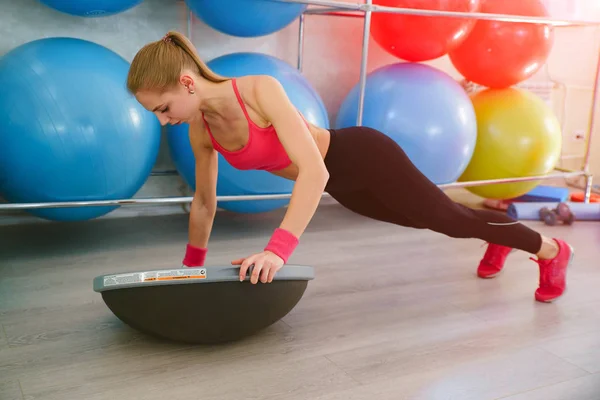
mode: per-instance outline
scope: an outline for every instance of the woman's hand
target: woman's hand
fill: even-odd
[[[232,261],[232,265],[240,265],[240,269],[239,273],[240,281],[243,281],[249,268],[253,265],[253,270],[249,281],[253,284],[257,284],[260,276],[261,283],[271,283],[275,275],[284,265],[284,259],[269,251],[264,251],[260,253],[252,255],[246,258],[242,258]]]

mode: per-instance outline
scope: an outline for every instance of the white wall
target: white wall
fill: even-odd
[[[70,36],[94,41],[111,49],[130,61],[137,50],[146,43],[160,38],[166,31],[174,29],[187,33],[187,12],[182,0],[146,0],[133,9],[114,16],[101,18],[80,18],[59,13],[33,0],[5,1],[0,5],[0,55],[28,41],[43,37],[58,36]],[[363,19],[357,18],[306,16],[303,73],[321,95],[329,112],[330,120],[334,121],[337,110],[347,92],[358,82],[359,74]],[[533,79],[546,81],[551,78],[566,85],[568,105],[565,116],[565,153],[583,154],[583,142],[572,140],[573,132],[587,128],[587,117],[591,102],[591,92],[599,43],[598,29],[593,28],[561,28],[556,31],[556,42],[546,68]],[[277,33],[261,38],[237,38],[218,33],[194,18],[192,38],[203,58],[209,60],[224,54],[240,51],[259,51],[279,57],[295,66],[297,58],[298,21]],[[562,0],[547,0],[553,15],[563,18],[586,16],[600,21],[600,2],[584,0],[577,2]],[[182,181],[176,176],[160,177],[151,177],[136,197],[189,195],[188,191],[182,191]],[[398,61],[382,50],[371,39],[368,66],[369,71],[382,65]],[[135,206],[111,213],[107,217],[145,213],[166,212],[163,208]],[[168,171],[173,169],[164,141],[155,169]],[[447,57],[429,63],[461,79]],[[7,214],[0,214],[0,224],[15,221]],[[600,149],[600,138],[596,138],[593,148],[595,155]],[[595,156],[594,169],[600,171],[600,157]],[[568,162],[576,167],[582,158],[575,158]],[[171,211],[180,212],[181,207],[174,207]]]

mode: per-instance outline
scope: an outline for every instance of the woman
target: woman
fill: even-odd
[[[566,281],[566,270],[572,256],[572,248],[562,240],[547,238],[501,213],[484,210],[474,210],[452,201],[414,166],[400,147],[386,135],[366,127],[353,127],[337,130],[320,128],[307,122],[291,103],[279,82],[270,76],[247,76],[236,79],[225,78],[212,72],[200,58],[190,41],[180,33],[170,32],[162,39],[144,46],[132,60],[127,83],[129,90],[145,108],[155,113],[162,124],[188,123],[190,140],[196,161],[196,189],[190,211],[189,238],[183,263],[187,266],[203,266],[216,208],[217,152],[221,153],[233,167],[241,169],[260,169],[295,181],[290,203],[282,223],[274,232],[264,251],[231,262],[240,266],[240,281],[246,276],[249,267],[253,265],[250,282],[271,282],[275,274],[287,261],[316,210],[324,190],[342,205],[359,214],[378,220],[420,229],[429,229],[455,238],[478,238],[490,243],[477,269],[479,277],[490,278],[501,271],[508,254],[513,248],[536,254],[540,272],[539,286],[535,293],[536,301],[550,302],[564,293]]]

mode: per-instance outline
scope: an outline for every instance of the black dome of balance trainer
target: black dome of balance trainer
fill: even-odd
[[[289,313],[301,299],[310,280],[314,279],[314,269],[308,266],[284,265],[276,274],[272,282],[252,284],[249,280],[251,269],[243,283],[239,279],[239,266],[215,266],[156,270],[105,275],[94,278],[94,291],[101,293],[104,302],[118,318],[131,327],[149,335],[176,341],[198,344],[212,344],[233,341],[253,334],[271,325]]]

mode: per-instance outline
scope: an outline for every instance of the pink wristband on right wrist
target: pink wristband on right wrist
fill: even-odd
[[[206,258],[207,250],[206,248],[201,248],[193,246],[188,243],[186,247],[186,252],[185,256],[183,260],[183,265],[190,267],[203,266]]]

